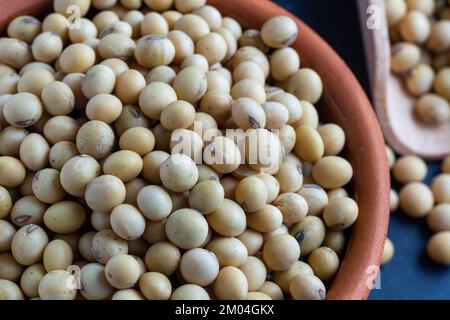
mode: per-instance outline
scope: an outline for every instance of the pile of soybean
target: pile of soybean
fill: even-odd
[[[430,125],[439,125],[450,121],[450,107],[449,103],[450,95],[450,8],[448,0],[385,0],[390,39],[392,44],[391,53],[391,70],[403,80],[407,92],[417,99],[414,109],[415,115],[424,123]]]
[[[399,194],[391,188],[390,203],[392,213],[399,208],[408,216],[415,219],[420,219],[425,218],[429,228],[434,234],[428,242],[427,251],[430,258],[440,264],[450,266],[450,155],[443,161],[441,167],[441,173],[434,177],[430,186],[426,185],[424,181],[428,173],[427,165],[423,159],[413,155],[402,156],[397,159],[393,151],[390,147],[386,147],[387,154],[389,161],[393,178],[401,187]],[[391,241],[387,239],[385,246],[382,262],[384,264],[390,261],[394,254],[394,247]]]
[[[346,249],[346,231],[358,218],[358,206],[344,188],[353,178],[352,165],[340,154],[345,146],[345,133],[337,124],[321,124],[315,106],[323,92],[321,78],[315,71],[301,66],[300,55],[289,46],[298,38],[297,26],[289,17],[278,16],[268,20],[260,30],[243,30],[236,20],[226,17],[203,0],[60,0],[54,0],[54,11],[41,21],[31,16],[17,16],[7,27],[7,35],[0,42],[0,299],[323,299],[338,270]],[[273,155],[268,162],[258,157],[253,161],[244,145],[254,143],[260,153]],[[240,129],[246,132],[243,140],[226,137],[224,129]],[[83,17],[72,21],[73,5],[77,6]],[[185,141],[190,141],[189,148],[177,148]],[[195,130],[200,123],[203,131]]]

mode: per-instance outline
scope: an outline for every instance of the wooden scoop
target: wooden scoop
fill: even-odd
[[[417,99],[409,95],[405,90],[400,79],[390,72],[390,45],[384,0],[358,0],[359,11],[363,37],[365,46],[373,103],[381,125],[387,143],[393,147],[395,151],[403,155],[408,154],[415,154],[427,160],[436,160],[441,159],[450,154],[450,122],[437,126],[431,126],[423,123],[417,118],[413,111]],[[369,22],[380,23],[378,28],[369,28],[368,23],[369,18],[374,19]]]

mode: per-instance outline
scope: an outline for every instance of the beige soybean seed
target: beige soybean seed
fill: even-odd
[[[60,178],[61,184],[65,191],[70,194],[76,196],[80,196],[84,195],[87,184],[94,179],[99,176],[101,172],[101,168],[99,164],[95,159],[90,156],[86,155],[81,155],[73,158],[67,161],[64,165],[61,170]]]
[[[427,168],[426,164],[424,160],[416,156],[411,155],[409,156],[404,156],[398,159],[395,164],[393,170],[393,174],[395,179],[400,183],[404,184],[417,181],[418,182],[424,180],[427,174]]]
[[[386,12],[388,24],[390,26],[392,26],[396,25],[399,21],[403,19],[407,12],[407,6],[405,2],[405,0],[387,0],[386,3]]]
[[[146,218],[153,221],[159,221],[167,217],[172,211],[173,204],[171,199],[169,195],[165,190],[158,186],[146,186],[140,190],[137,196],[137,204],[139,208]]]
[[[320,216],[323,210],[328,204],[328,196],[324,189],[319,186],[315,184],[305,184],[297,193],[302,196],[306,201],[308,205],[308,215],[315,216]]]
[[[321,247],[312,251],[308,259],[308,263],[313,270],[315,275],[321,280],[325,282],[331,280],[336,274],[339,268],[340,262],[338,257],[336,253],[332,249],[325,247]]]
[[[244,299],[247,295],[248,291],[248,282],[243,272],[237,268],[232,266],[227,266],[219,271],[217,278],[214,284],[214,293],[216,297],[220,300],[240,300]]]
[[[235,67],[232,74],[234,83],[237,83],[242,80],[247,79],[252,79],[258,82],[259,84],[264,85],[265,83],[265,75],[263,71],[260,66],[256,63],[252,61],[244,61]]]
[[[227,120],[230,118],[232,108],[233,100],[231,96],[227,92],[215,91],[208,91],[201,100],[199,112],[200,111],[207,113],[213,117],[219,125],[223,124]]]
[[[427,248],[427,252],[431,259],[440,264],[445,265],[450,265],[450,247],[449,249],[450,231],[443,231],[439,232],[432,236],[428,243]]]
[[[296,300],[325,300],[326,290],[325,286],[319,278],[313,275],[307,274],[299,274],[292,279],[289,285],[291,296]]]
[[[184,69],[188,67],[193,66],[198,67],[202,72],[207,73],[209,69],[209,64],[207,58],[200,54],[194,54],[185,58],[182,62],[180,66],[180,70]]]
[[[381,259],[381,264],[382,266],[385,265],[391,261],[394,255],[395,251],[394,246],[391,240],[387,238],[386,239],[384,245],[383,253]]]
[[[270,19],[265,22],[261,29],[261,37],[265,44],[273,48],[280,48],[287,47],[294,43],[297,38],[297,33],[298,31],[296,23],[290,18],[285,16],[277,16]]]
[[[96,211],[93,211],[91,215],[90,221],[93,228],[98,231],[109,229],[111,229],[110,218],[110,214],[108,213],[104,213]]]
[[[100,42],[97,47],[99,55],[104,59],[119,58],[128,58],[128,59],[133,57],[137,48],[137,45],[134,40],[122,34],[118,33],[112,33],[101,38]]]
[[[263,251],[263,259],[267,267],[275,271],[283,271],[288,269],[293,263],[299,259],[300,255],[300,248],[298,243],[295,238],[288,234],[281,234],[269,239],[264,246]]]
[[[66,115],[70,114],[73,110],[75,106],[75,96],[72,90],[66,83],[59,81],[54,81],[45,86],[42,91],[42,101],[44,105],[47,112],[54,116],[61,115]]]
[[[266,126],[266,116],[264,110],[259,103],[252,99],[247,97],[246,97],[235,100],[233,103],[231,111],[232,111],[232,117],[235,123],[243,130],[263,128]]]
[[[444,174],[446,173],[438,175],[434,178],[431,185],[431,189],[436,202],[437,203],[450,203],[450,174]]]
[[[171,41],[167,37],[158,35],[149,35],[140,39],[137,43],[135,53],[135,57],[138,63],[143,66],[147,68],[152,68],[158,66],[165,65],[169,65],[175,57],[175,48]]]
[[[9,280],[4,279],[0,279],[0,298],[4,299],[5,300],[24,300],[24,298],[23,294],[21,290],[17,284]]]
[[[322,81],[319,75],[314,70],[307,68],[302,68],[297,71],[291,76],[289,80],[288,91],[296,96],[300,100],[304,100],[314,104],[321,98],[323,90],[323,86]]]
[[[433,87],[435,92],[448,100],[450,97],[450,68],[442,68],[436,75],[436,76]],[[19,83],[20,85],[20,80]]]
[[[241,207],[237,203],[233,201],[228,199],[224,199],[218,209],[207,215],[208,222],[213,230],[222,235],[231,237],[240,235],[245,231],[246,227],[246,217],[245,213]]]
[[[145,299],[140,292],[134,289],[125,289],[123,290],[117,290],[114,294],[111,299],[114,300],[145,300]]]
[[[269,102],[263,103],[262,107],[265,113],[266,119],[266,123],[265,127],[268,129],[282,129],[287,123],[289,119],[289,112],[287,108],[282,104],[278,102],[270,101]]]
[[[343,149],[345,145],[346,139],[345,133],[341,127],[335,124],[326,124],[320,126],[317,130],[321,137],[324,145],[324,156],[335,156],[339,154]]]
[[[199,101],[205,94],[207,89],[207,82],[206,75],[202,72],[200,68],[194,66],[190,66],[180,71],[174,80],[173,87],[176,92],[179,99],[184,100],[191,103],[195,103]]]
[[[293,95],[289,93],[284,92],[280,92],[270,96],[269,100],[274,102],[278,102],[285,106],[288,110],[289,114],[288,124],[292,124],[298,121],[302,117],[303,111],[302,105],[298,99]]]
[[[330,200],[328,204],[325,208],[323,212],[323,218],[326,225],[333,230],[339,231],[346,229],[352,225],[356,220],[358,216],[358,205],[353,199],[344,197],[345,198],[335,198]]]
[[[346,245],[346,236],[344,232],[345,231],[339,231],[327,230],[327,233],[323,242],[323,245],[330,248],[340,256],[345,253]]]
[[[55,270],[50,272],[43,276],[39,284],[38,290],[39,292],[39,297],[43,300],[74,300],[76,296],[77,291],[76,286],[76,279],[72,274],[67,271],[63,270]]]
[[[422,183],[418,182],[411,182],[402,188],[399,194],[399,198],[400,208],[409,216],[417,218],[426,216],[433,206],[434,202],[434,198],[432,193],[428,186]]]
[[[135,178],[141,173],[143,166],[143,162],[141,157],[136,153],[132,151],[128,150],[121,150],[112,154],[104,161],[103,166],[103,170],[104,174],[112,175],[118,177],[121,181],[125,182],[129,182]]]
[[[431,50],[432,52],[437,53],[442,53],[446,51],[450,46],[450,36],[449,38],[450,23],[448,20],[444,19],[440,20],[432,25],[430,35],[427,42],[427,48]]]
[[[435,78],[435,73],[432,67],[428,65],[424,64],[420,64],[414,68],[409,72],[407,73],[406,77],[405,84],[408,90],[412,95],[419,96],[428,93],[432,89]]]
[[[65,196],[65,192],[60,182],[60,173],[57,169],[46,168],[37,172],[34,177],[32,183],[32,190],[34,195],[41,201],[45,203],[52,204],[63,200]]]
[[[21,161],[13,157],[7,156],[0,156],[0,185],[9,188],[14,188],[20,185],[24,180],[26,176],[26,170],[24,166]],[[4,217],[4,216],[8,215],[10,207],[11,207],[9,193],[7,190],[0,189],[1,199],[0,203],[2,204],[0,207],[0,216]]]
[[[446,231],[450,231],[450,203],[442,203],[433,208],[427,215],[427,223],[429,228],[434,232]]]
[[[289,79],[300,67],[300,58],[298,54],[294,49],[288,47],[286,48],[278,49],[271,55],[270,60],[271,70],[271,74],[274,79],[278,81],[285,81]]]
[[[185,280],[189,283],[196,284],[202,286],[206,286],[214,282],[218,274],[219,270],[219,264],[218,260],[216,256],[213,252],[200,248],[196,248],[190,250],[183,254],[180,263],[180,270],[181,274]]]
[[[71,247],[65,241],[57,239],[59,240],[54,240],[48,243],[44,251],[43,256],[43,263],[46,270],[48,272],[55,270],[65,270],[72,264],[73,260],[73,255]]]
[[[125,104],[137,104],[139,100],[139,95],[141,91],[145,88],[146,84],[145,78],[142,74],[135,70],[127,70],[122,73],[118,76],[115,86],[115,93],[118,98]]]
[[[239,38],[238,40],[239,44],[240,47],[249,46],[255,47],[262,51],[262,52],[267,53],[269,52],[270,48],[262,41],[260,31],[255,29],[246,29]]]
[[[175,56],[173,61],[177,64],[181,64],[184,60],[194,54],[195,48],[193,40],[184,32],[180,30],[173,30],[168,33],[167,37],[173,44],[175,48]]]
[[[12,20],[9,24],[6,31],[9,38],[16,38],[21,40],[29,44],[32,43],[41,30],[41,22],[34,17],[30,16],[23,15],[25,16],[19,16]]]
[[[120,254],[112,257],[106,264],[105,268],[105,272],[106,278],[110,285],[118,289],[125,289],[133,287],[137,283],[139,279],[140,273],[140,267],[138,262],[133,256],[124,254]]]
[[[0,237],[0,252],[6,252],[10,250],[11,248],[11,244],[13,237],[16,232],[15,228],[12,224],[7,221],[2,219],[1,221],[0,219],[0,232],[1,230]]]
[[[145,255],[145,261],[147,268],[151,271],[155,272],[159,272],[167,276],[169,276],[175,272],[179,265],[181,258],[181,254],[179,249],[174,245],[168,242],[158,242],[150,247],[147,251]]]
[[[259,290],[259,292],[265,293],[268,296],[273,300],[282,300],[284,299],[282,290],[280,288],[277,284],[271,281],[265,281],[263,285]]]
[[[19,156],[20,146],[24,138],[28,135],[28,131],[22,128],[18,128],[11,126],[9,126],[4,128],[4,129],[0,131],[0,154],[4,156],[10,156],[17,157]]]
[[[92,21],[95,25],[100,34],[101,34],[104,28],[112,23],[120,21],[119,16],[118,18],[117,14],[110,10],[105,10],[98,12],[92,19]]]
[[[414,44],[402,42],[393,46],[391,50],[391,68],[393,72],[401,74],[408,71],[416,66],[420,61],[420,54],[421,56],[420,50],[418,46]]]
[[[48,143],[43,136],[37,133],[32,133],[23,139],[19,152],[20,154],[20,159],[27,169],[33,171],[37,171],[45,168],[48,163],[48,158],[50,147]]]
[[[280,193],[295,192],[299,191],[303,184],[303,176],[300,167],[290,162],[285,162],[280,165],[279,170],[275,177],[278,181],[280,186]]]
[[[183,154],[172,154],[161,166],[160,173],[160,177],[163,184],[169,189],[175,192],[182,192],[190,190],[197,182],[198,178],[198,170],[193,160],[187,156]]]
[[[116,78],[114,72],[112,69],[104,65],[96,65],[89,69],[84,77],[81,82],[81,88],[83,93],[86,98],[90,99],[97,95],[102,94],[108,94],[113,92],[115,86]]]
[[[72,43],[81,43],[86,41],[87,40],[92,39],[96,39],[98,34],[98,31],[95,24],[90,20],[86,18],[82,18],[78,20],[79,23],[78,28],[69,28],[69,33],[68,31],[69,38]]]
[[[256,291],[260,289],[263,285],[265,281],[267,275],[267,271],[265,265],[261,260],[256,257],[249,256],[245,262],[238,268],[243,272],[247,279],[248,285],[250,291]]]
[[[278,196],[280,192],[280,185],[278,181],[274,176],[267,174],[262,174],[257,176],[257,177],[263,181],[266,187],[267,191],[267,203],[272,203]]]
[[[137,239],[143,235],[145,228],[146,222],[140,211],[135,207],[131,205],[127,204],[119,205],[112,210],[110,218],[111,227],[116,234],[124,239],[128,240],[132,240]]]
[[[176,76],[176,72],[171,67],[165,66],[159,66],[154,68],[148,73],[148,74],[146,78],[146,83],[149,84],[153,82],[162,82],[171,85]],[[124,83],[124,93],[126,87]]]
[[[195,43],[201,38],[210,32],[209,26],[205,19],[197,15],[191,14],[186,14],[181,17],[175,22],[174,26],[174,30],[179,30],[185,32]]]
[[[76,202],[72,201],[61,201],[50,206],[45,212],[43,220],[45,225],[52,231],[57,233],[64,234],[71,233],[75,231],[79,230],[84,223],[86,218],[85,209],[81,205]]]
[[[96,56],[94,50],[88,46],[81,43],[77,43],[69,46],[64,49],[59,58],[61,68],[64,72],[69,73],[86,72],[90,67],[94,65]]]
[[[208,292],[200,286],[192,284],[186,284],[181,286],[174,290],[170,299],[173,300],[210,300],[210,298]]]
[[[236,238],[239,240],[244,244],[247,249],[248,253],[249,256],[254,255],[262,248],[263,244],[263,239],[262,234],[258,232],[248,228],[240,235]]]
[[[106,268],[98,263],[89,263],[82,267],[80,273],[81,277],[80,279],[81,287],[80,292],[83,297],[88,300],[102,300],[111,298],[114,292],[114,288],[107,282],[104,269]]]
[[[173,88],[169,85],[165,83],[159,82],[152,82],[144,88],[140,94],[139,99],[139,105],[141,110],[144,114],[152,119],[156,120],[160,120],[161,113],[166,106],[173,102],[177,101],[177,94]]]
[[[224,198],[224,189],[221,184],[217,181],[210,180],[206,180],[197,184],[192,190],[189,195],[189,204],[191,208],[198,210],[203,213],[207,214],[217,210],[221,205]]]
[[[404,40],[409,42],[416,43],[420,44],[425,42],[428,38],[430,34],[431,28],[430,22],[425,14],[417,10],[413,10],[409,11],[399,24],[399,30],[401,35]]]
[[[235,200],[235,191],[239,181],[238,179],[232,176],[224,176],[226,177],[220,179],[220,183],[221,183],[224,189],[226,199]]]
[[[172,286],[169,279],[164,275],[160,273],[156,272],[147,272],[142,275],[139,279],[139,286],[140,290],[145,297],[149,300],[167,300],[171,297],[172,291]]]
[[[38,287],[39,283],[42,278],[46,273],[43,265],[41,263],[32,265],[25,269],[20,279],[20,287],[23,292],[26,296],[30,298],[34,298],[39,297]]]
[[[247,61],[251,61],[259,65],[263,71],[266,78],[269,74],[270,70],[270,66],[269,61],[265,54],[260,50],[254,47],[250,46],[245,46],[240,48],[239,48],[233,58],[233,64],[232,62],[233,69],[237,67],[241,62]]]
[[[102,264],[106,264],[112,257],[121,254],[128,254],[128,246],[127,241],[119,237],[115,234],[113,230],[106,229],[93,234],[91,239],[89,249],[88,247],[90,253],[96,261]],[[81,238],[80,243],[81,245]]]
[[[85,199],[88,206],[93,210],[103,212],[111,212],[113,208],[120,204],[122,204],[125,199],[126,191],[125,187],[122,181],[118,178],[112,175],[102,175],[89,182],[86,188],[85,195]]]
[[[447,100],[438,95],[434,94],[425,94],[417,100],[416,105],[414,110],[421,120],[427,123],[432,125],[436,125],[441,124],[447,122],[450,118],[450,106]]]
[[[1,279],[3,279],[11,281],[17,281],[20,277],[23,272],[23,266],[18,263],[14,258],[12,254],[8,252],[9,253],[0,253],[0,275]]]
[[[309,102],[305,101],[300,101],[300,104],[302,108],[302,114],[301,119],[297,122],[293,124],[294,128],[299,126],[302,125],[308,125],[312,127],[317,129],[319,125],[319,118],[317,110],[314,106],[314,105]]]
[[[312,170],[312,174],[315,181],[322,187],[328,189],[339,188],[347,184],[351,179],[353,175],[353,170],[351,164],[345,159],[341,157],[333,156],[327,156],[317,161],[314,165]]]
[[[98,160],[104,158],[108,153],[112,151],[114,143],[115,138],[114,133],[110,126],[104,122],[96,120],[91,121],[87,122],[79,129],[76,139],[76,144],[78,149],[81,154],[89,155]]]
[[[140,31],[142,36],[153,35],[166,35],[169,31],[169,27],[167,22],[162,15],[156,12],[150,12],[145,14],[140,26]]]
[[[61,37],[57,34],[50,32],[43,32],[34,39],[31,47],[33,56],[36,61],[40,61],[42,62],[49,63],[53,61],[61,54],[63,47],[63,43]]]
[[[315,162],[322,158],[323,154],[324,156],[325,148],[324,143],[320,134],[317,130],[307,125],[302,125],[296,128],[296,144],[294,150],[295,152],[302,160],[310,162]]]
[[[207,60],[210,65],[212,65],[221,61],[226,57],[227,51],[227,44],[224,39],[220,34],[215,32],[212,32],[205,35],[199,39],[196,43],[195,48],[195,52],[204,56]]]
[[[37,96],[33,94],[25,92],[21,92],[23,93],[18,93],[9,98],[5,103],[3,107],[3,115],[6,121],[13,126],[21,128],[28,127],[36,123],[41,117],[43,110],[42,104]]]
[[[263,86],[259,84],[256,80],[252,79],[243,79],[235,84],[231,89],[231,96],[236,100],[240,98],[249,98],[255,101],[260,104],[266,102],[266,94]]]
[[[65,141],[74,142],[78,131],[80,126],[78,121],[68,116],[56,116],[49,119],[45,124],[43,128],[43,133],[45,138],[53,145],[59,142]]]
[[[143,156],[149,153],[153,150],[155,143],[155,138],[153,134],[149,129],[142,127],[133,127],[124,132],[121,136],[119,140],[119,145],[122,150],[128,150],[133,151],[142,156]]]
[[[36,68],[27,71],[22,75],[17,84],[17,92],[26,92],[31,93],[41,98],[41,94],[44,87],[55,80],[55,78],[52,72],[48,70],[40,68]]]
[[[189,102],[179,100],[168,105],[162,110],[160,119],[161,123],[166,129],[171,131],[182,128],[184,129],[189,127],[193,124],[195,116],[195,109]]]
[[[21,227],[28,224],[34,224],[41,225],[42,223],[44,214],[47,208],[47,205],[40,201],[34,196],[26,196],[19,199],[14,203],[10,213],[10,218],[13,223],[17,226]]]
[[[161,185],[162,183],[159,173],[160,173],[160,168],[162,164],[170,155],[164,151],[155,150],[146,155],[143,159],[143,167],[142,174],[146,180],[152,183],[152,184],[156,184]]]
[[[48,242],[48,237],[46,233],[42,228],[38,226],[33,224],[28,225],[24,226],[17,231],[12,239],[11,246],[11,251],[13,255],[15,260],[22,265],[26,266],[31,265],[40,261],[42,257],[45,248]]]
[[[293,225],[289,232],[298,242],[300,246],[301,252],[301,256],[306,256],[310,254],[313,250],[319,247],[323,243],[326,233],[325,225],[321,219],[317,217],[313,216],[307,216],[304,220]]]
[[[280,210],[276,207],[272,205],[266,204],[259,210],[255,212],[247,214],[247,222],[248,226],[257,231],[264,233],[271,232],[275,230],[282,225],[283,221],[283,216]]]
[[[0,93],[1,95],[10,94],[15,94],[17,91],[17,85],[20,79],[20,76],[12,71],[12,72],[5,75],[2,75],[0,79]]]
[[[256,177],[248,177],[241,180],[236,189],[236,200],[242,207],[245,211],[250,212],[254,212],[260,210],[265,204],[267,200],[267,189],[263,181]]]
[[[20,69],[21,68],[28,63],[32,61],[32,56],[31,51],[28,44],[18,39],[4,37],[0,39],[0,62],[8,65],[16,69]]]
[[[208,236],[208,223],[201,213],[195,210],[189,209],[181,209],[172,213],[168,218],[165,226],[166,234],[170,241],[180,248],[185,249],[192,249],[201,246]]]

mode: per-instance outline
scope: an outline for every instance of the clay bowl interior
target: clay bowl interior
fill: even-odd
[[[324,84],[324,94],[317,107],[323,119],[339,124],[345,131],[347,138],[346,156],[352,164],[354,171],[354,177],[352,185],[353,194],[359,206],[359,217],[351,232],[351,238],[341,268],[330,288],[327,297],[329,299],[366,299],[370,291],[369,286],[379,263],[386,235],[389,217],[389,192],[390,188],[389,171],[385,151],[383,137],[376,117],[368,100],[359,83],[346,65],[326,43],[308,27],[294,16],[270,1],[262,0],[208,0],[208,3],[215,6],[225,15],[233,17],[240,21],[244,26],[260,28],[265,21],[276,15],[286,15],[296,20],[299,31],[299,37],[292,47],[300,53],[303,66],[311,67],[320,74]],[[42,16],[51,10],[52,0],[0,0],[0,31],[4,34],[5,27],[10,20],[19,15],[26,14]]]

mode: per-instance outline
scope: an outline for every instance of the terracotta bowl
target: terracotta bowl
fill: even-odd
[[[328,293],[327,299],[367,299],[369,292],[369,285],[380,260],[386,235],[389,217],[389,192],[390,188],[389,171],[384,146],[384,140],[376,117],[369,101],[355,77],[346,65],[338,56],[316,33],[290,13],[269,1],[263,0],[209,0],[208,2],[220,9],[223,14],[236,18],[245,26],[261,27],[264,22],[273,16],[286,15],[294,19],[298,25],[299,37],[293,46],[301,55],[302,65],[310,67],[319,73],[324,83],[324,94],[318,107],[322,115],[329,121],[339,124],[345,131],[347,138],[346,154],[351,162],[355,172],[352,188],[360,209],[359,219],[352,230],[350,242],[340,270]],[[0,31],[4,31],[8,22],[16,16],[26,14],[38,16],[50,11],[52,0],[0,0]]]

